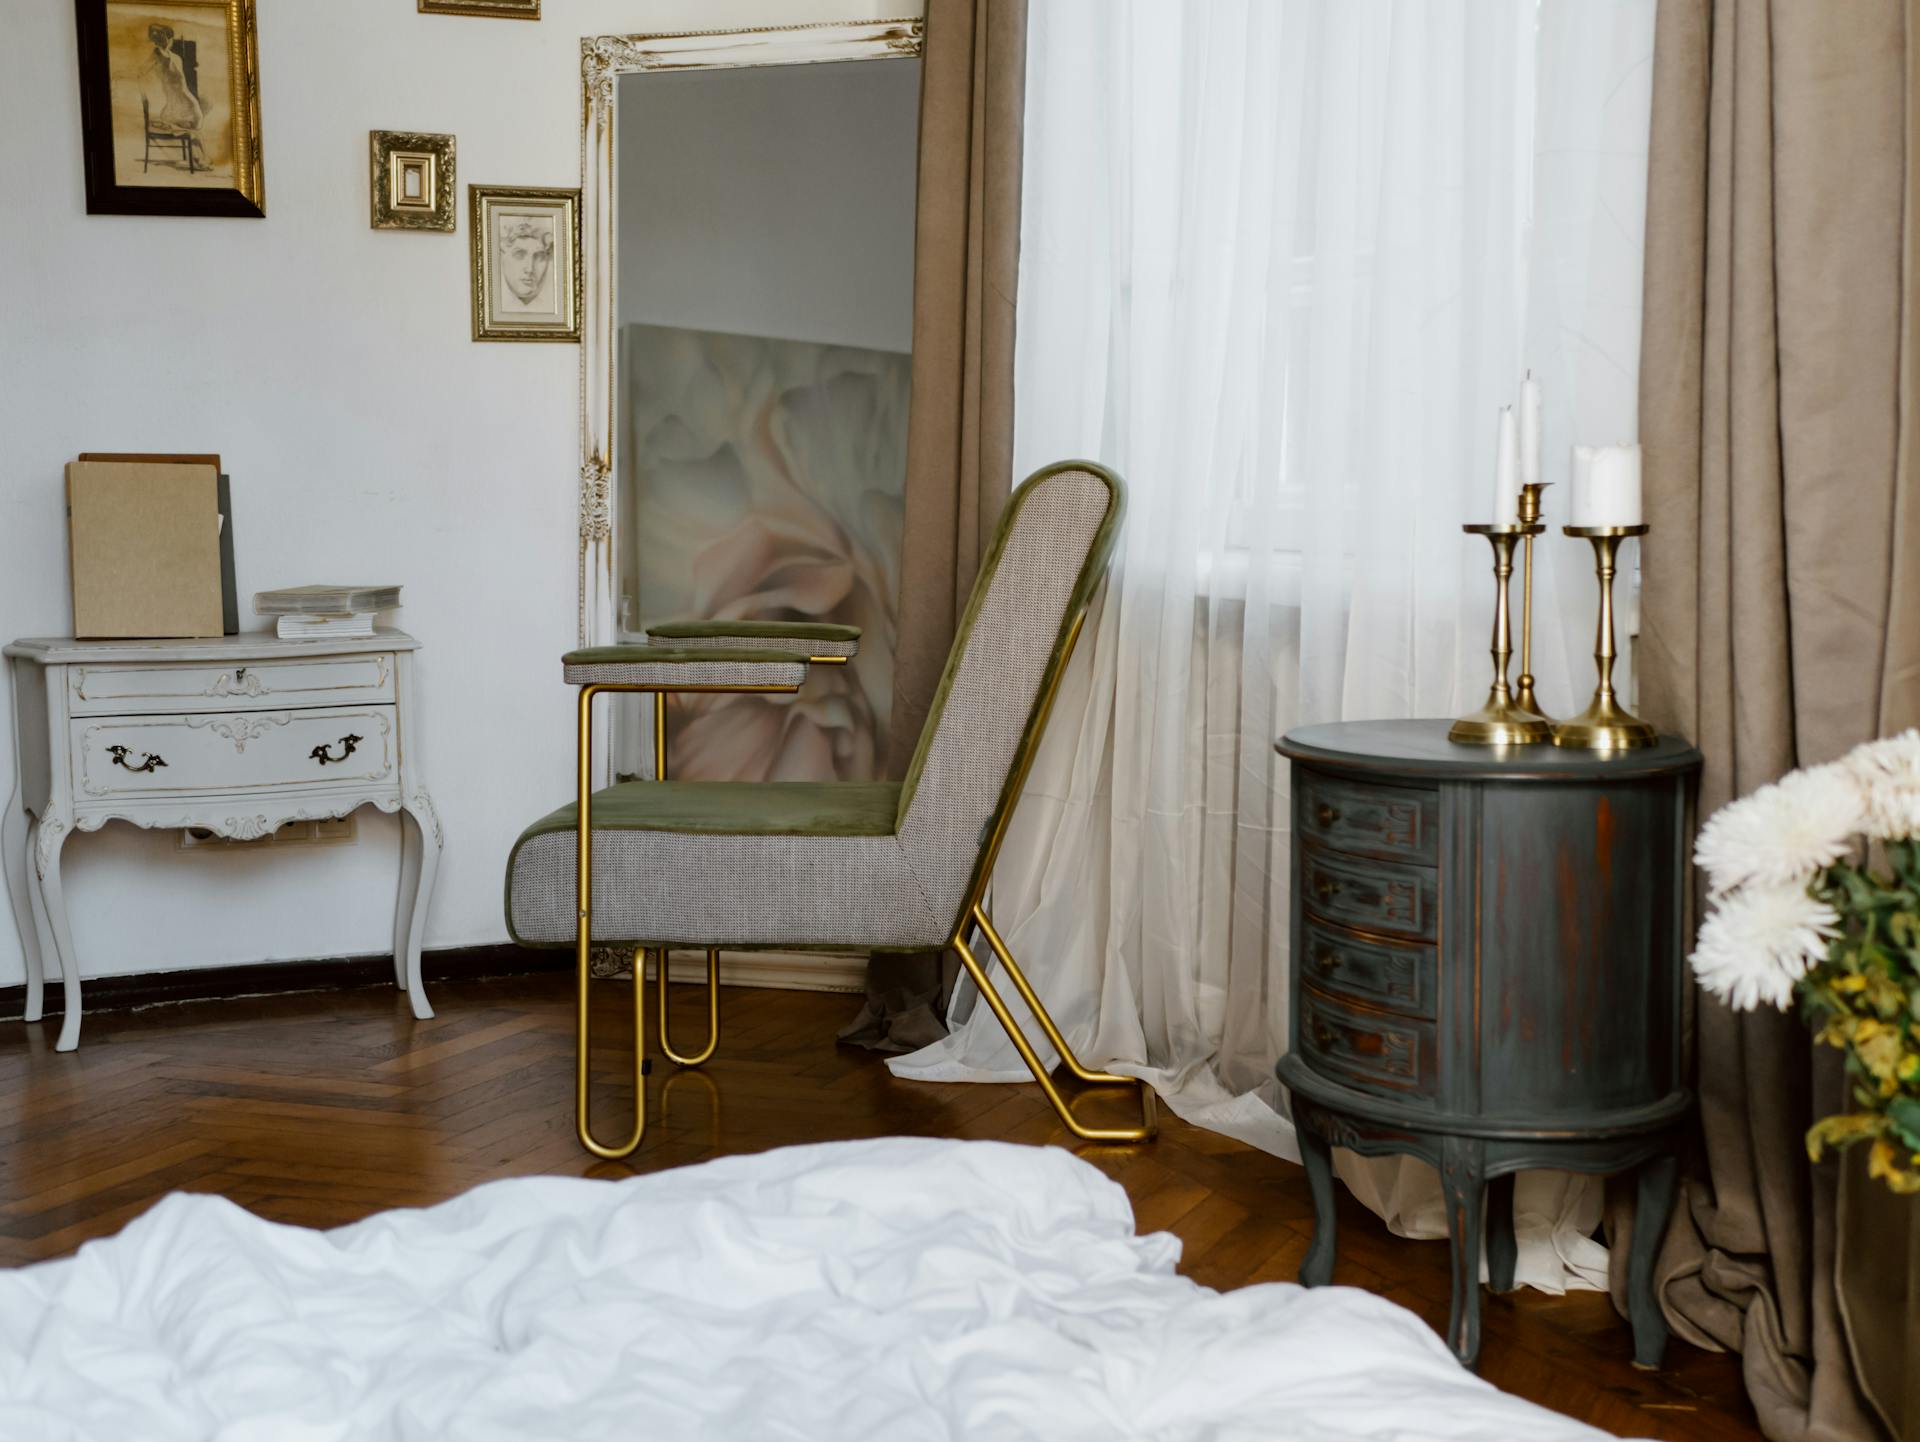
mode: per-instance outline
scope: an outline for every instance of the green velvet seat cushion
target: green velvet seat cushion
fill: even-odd
[[[648,635],[671,640],[698,640],[720,637],[812,640],[834,642],[858,642],[863,634],[860,627],[831,623],[739,620],[672,621],[648,627]]]
[[[900,789],[898,783],[722,782],[642,780],[617,784],[594,793],[591,818],[595,833],[626,830],[714,835],[796,836],[892,836]],[[557,832],[573,833],[577,828],[577,805],[571,802],[532,824],[522,835],[515,849],[537,836]]]
[[[672,664],[705,662],[730,664],[749,663],[777,663],[791,665],[795,659],[792,653],[773,650],[706,648],[668,648],[638,643],[594,646],[568,652],[562,658],[563,666],[583,666],[629,664]]]

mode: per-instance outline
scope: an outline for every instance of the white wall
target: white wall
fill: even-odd
[[[84,213],[73,8],[69,0],[8,0],[8,43],[0,48],[0,510],[0,630],[9,636],[65,633],[70,620],[61,493],[63,464],[81,450],[219,451],[232,475],[240,593],[315,580],[397,581],[407,588],[400,624],[421,638],[425,767],[448,837],[427,943],[439,948],[502,939],[501,875],[518,829],[570,795],[571,706],[556,659],[575,637],[577,348],[470,342],[465,194],[456,235],[373,232],[368,225],[367,131],[374,128],[454,132],[460,182],[578,185],[581,35],[917,14],[916,0],[548,0],[540,22],[418,15],[409,0],[258,0],[267,220],[89,217]],[[392,819],[364,810],[354,847],[176,850],[173,837],[114,825],[69,843],[68,890],[84,976],[387,950],[398,856]],[[24,975],[12,927],[0,924],[0,986]],[[11,755],[11,713],[0,715],[0,755]]]
[[[919,62],[891,61],[623,76],[619,92],[619,320],[902,352],[911,348]]]

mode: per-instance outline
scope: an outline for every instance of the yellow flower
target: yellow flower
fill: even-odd
[[[1881,1178],[1892,1179],[1899,1173],[1895,1163],[1895,1150],[1891,1142],[1883,1137],[1875,1140],[1870,1150],[1868,1164],[1870,1178]]]
[[[1838,977],[1833,984],[1836,991],[1854,993],[1864,990],[1866,985],[1866,977],[1859,973],[1845,973]]]
[[[1897,1068],[1897,1075],[1902,1082],[1912,1083],[1920,1080],[1920,1052],[1909,1051],[1901,1059]]]

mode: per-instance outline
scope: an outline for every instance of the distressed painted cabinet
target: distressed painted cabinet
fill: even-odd
[[[1652,1292],[1651,1265],[1673,1201],[1677,1150],[1693,1104],[1682,1070],[1683,899],[1698,752],[1674,737],[1637,751],[1603,754],[1539,746],[1496,748],[1449,743],[1446,719],[1316,725],[1289,732],[1278,748],[1292,762],[1292,1037],[1278,1072],[1288,1091],[1316,1208],[1316,1233],[1299,1275],[1307,1286],[1330,1281],[1335,1251],[1331,1147],[1421,1156],[1440,1171],[1451,1237],[1453,1293],[1448,1340],[1464,1363],[1477,1359],[1483,1216],[1490,1282],[1499,1291],[1514,1284],[1513,1174],[1531,1167],[1639,1175],[1630,1271],[1636,1361],[1658,1366],[1668,1332]]]
[[[177,641],[20,640],[6,647],[14,704],[15,788],[0,822],[0,857],[26,964],[26,1021],[42,1016],[46,958],[58,963],[66,1005],[56,1050],[75,1049],[81,1024],[80,964],[69,925],[60,861],[71,836],[119,819],[145,828],[202,828],[235,840],[263,837],[288,821],[341,817],[366,804],[403,815],[400,893],[394,923],[395,978],[419,1018],[431,1017],[419,971],[426,911],[442,847],[442,832],[420,769],[413,637],[385,629],[365,640],[287,641],[266,633]]]

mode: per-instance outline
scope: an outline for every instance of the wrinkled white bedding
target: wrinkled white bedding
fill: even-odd
[[[532,1177],[493,1183],[429,1211],[392,1211],[328,1234],[268,1223],[217,1197],[171,1195],[117,1235],[60,1260],[0,1274],[0,1437],[9,1442],[174,1442],[382,1442],[387,1439],[649,1439],[1004,1439],[1478,1439],[1547,1442],[1604,1435],[1506,1395],[1466,1373],[1413,1313],[1358,1290],[1267,1285],[1219,1295],[1174,1274],[1180,1243],[1166,1233],[1136,1238],[1126,1194],[1090,1165],[1054,1148],[899,1139],[787,1149],[617,1182]]]

